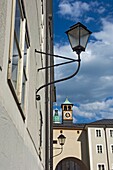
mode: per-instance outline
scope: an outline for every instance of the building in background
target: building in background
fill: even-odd
[[[6,0],[0,0],[0,169],[3,170],[46,170],[50,169],[51,163],[52,152],[51,137],[52,127],[51,129],[52,111],[52,103],[54,100],[54,94],[53,85],[42,89],[38,92],[41,98],[38,102],[36,99],[36,89],[45,84],[53,80],[54,78],[53,74],[54,72],[53,68],[39,71],[37,69],[53,64],[53,59],[46,55],[38,53],[36,53],[35,49],[48,53],[53,53],[53,41],[52,18],[52,0]]]
[[[112,170],[113,168],[113,119],[104,119],[94,122],[86,124],[73,124],[73,115],[72,110],[73,104],[68,101],[70,100],[66,99],[66,101],[61,105],[62,109],[62,123],[59,123],[54,121],[53,132],[53,157],[54,155],[53,162],[53,170],[58,170],[62,169],[63,170],[67,169],[70,170]],[[61,132],[66,138],[62,153],[58,155],[56,154],[60,153],[60,150],[55,148],[60,148],[60,146],[58,142],[58,138],[57,138]],[[59,119],[55,119],[55,114],[54,116],[54,120],[58,120]],[[58,118],[58,113],[57,116]]]

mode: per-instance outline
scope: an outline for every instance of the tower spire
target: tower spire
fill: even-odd
[[[58,109],[56,107],[55,112],[53,118],[53,123],[62,123],[60,121],[60,117],[58,113]]]

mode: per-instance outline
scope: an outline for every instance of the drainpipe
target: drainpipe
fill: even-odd
[[[45,145],[46,150],[45,159],[45,170],[53,170],[53,104],[54,96],[53,98],[54,85],[52,84],[51,86],[45,88],[45,120],[46,118],[45,127],[45,136],[46,140]],[[50,31],[52,31],[50,36],[49,38],[50,38],[48,41],[49,32],[49,25],[51,30],[53,28],[52,17],[52,0],[46,0],[46,32],[46,53],[52,53],[53,55],[53,30]],[[48,73],[50,73],[50,82],[54,81],[53,80],[53,75],[51,73],[55,72],[54,71],[52,67],[51,67],[49,71],[46,68],[45,78],[46,76],[46,85],[49,81],[48,80]],[[53,57],[48,57],[48,55],[46,55],[46,59],[45,63],[47,67],[49,62],[50,65],[53,65]],[[50,98],[50,104],[48,107],[48,98]],[[48,88],[50,87],[50,93],[48,93]],[[48,43],[50,44],[50,49],[49,48]],[[51,42],[47,42],[49,41]],[[48,50],[52,50],[50,51]],[[47,59],[49,58],[49,60]]]
[[[54,93],[54,85],[52,85],[50,86],[50,94],[52,94],[50,95],[50,161],[49,162],[50,162],[50,170],[53,170],[53,101],[54,101],[54,96],[53,96],[53,93]],[[54,78],[54,75],[53,74],[54,74],[54,68],[50,68],[50,73],[53,73],[53,74],[50,74],[50,82],[52,82]],[[53,54],[53,30],[51,30],[52,32],[51,34],[52,34],[51,36],[51,42],[50,42],[51,44],[50,45],[51,52]],[[49,18],[51,23],[51,29],[53,28],[52,18]],[[55,62],[53,61],[53,58],[51,58],[51,60],[50,60],[50,65],[53,65],[53,62]],[[52,3],[52,0],[51,3]],[[52,10],[52,9],[51,10]],[[52,12],[52,11],[51,11]]]
[[[109,159],[108,147],[107,140],[106,127],[105,125],[104,129],[105,135],[105,140],[106,148],[106,152],[107,156],[106,154],[107,158],[108,170],[110,170]]]
[[[48,125],[48,87],[46,87],[45,90],[45,170],[49,170],[49,163],[48,165],[49,161],[49,135],[48,131],[49,133],[48,128],[49,130]],[[45,1],[46,5],[45,3],[46,7],[46,53],[48,53],[48,0]],[[45,76],[45,80],[47,84],[48,82],[48,69],[46,69]],[[45,65],[48,66],[48,57],[46,54],[46,58]]]

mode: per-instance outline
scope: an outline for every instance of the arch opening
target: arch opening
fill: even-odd
[[[67,157],[69,158],[66,158],[60,161],[57,165],[55,169],[56,170],[88,170],[86,166],[83,162],[84,161],[82,161],[77,158],[71,157]]]

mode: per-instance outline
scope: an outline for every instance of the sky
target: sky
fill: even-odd
[[[77,56],[75,52],[73,52],[70,46],[66,33],[65,33],[70,27],[78,22],[80,22],[86,26],[92,33],[88,42],[85,52],[81,52],[81,66],[78,74],[73,78],[63,82],[56,83],[56,96],[57,102],[53,104],[55,108],[59,109],[59,113],[61,116],[61,105],[65,100],[67,96],[69,100],[73,105],[73,117],[74,123],[86,123],[95,121],[100,119],[111,118],[113,119],[113,1],[111,0],[54,0],[53,4],[54,30],[54,53],[60,55],[65,56],[76,59]],[[55,68],[55,79],[63,78],[73,73],[77,69],[77,64],[73,63]],[[55,59],[55,64],[63,61],[60,59]]]

